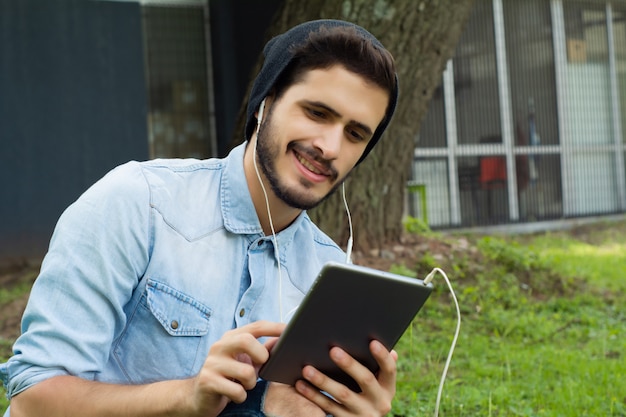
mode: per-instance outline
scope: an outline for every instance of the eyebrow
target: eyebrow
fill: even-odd
[[[317,101],[303,100],[302,102],[308,105],[321,108],[327,111],[337,118],[341,118],[342,116],[341,114],[331,107],[322,102]],[[364,131],[365,134],[372,136],[373,132],[370,127],[362,123],[355,120],[350,120],[349,123]]]

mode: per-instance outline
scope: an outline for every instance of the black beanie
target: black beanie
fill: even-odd
[[[383,45],[370,33],[362,27],[346,21],[323,19],[302,23],[292,28],[286,32],[271,39],[263,48],[264,61],[263,65],[253,84],[247,108],[247,117],[245,129],[245,140],[249,139],[252,135],[256,126],[255,113],[259,107],[261,102],[269,93],[279,77],[293,58],[292,46],[304,43],[308,38],[310,33],[316,31],[322,26],[329,28],[346,26],[355,28],[366,39],[370,41],[378,47],[384,49]],[[375,131],[357,164],[361,163],[378,141],[389,123],[396,107],[398,96],[397,74],[396,77],[396,85],[390,96],[390,101],[385,116]]]

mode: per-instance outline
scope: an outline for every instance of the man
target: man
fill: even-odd
[[[338,347],[330,351],[331,358],[360,384],[361,393],[354,392],[311,367],[305,367],[295,388],[258,379],[258,368],[269,358],[269,351],[325,261],[346,259],[340,248],[312,224],[304,210],[315,206],[338,187],[356,164],[360,163],[376,144],[394,112],[397,96],[397,81],[392,57],[370,33],[359,27],[344,21],[324,20],[304,23],[269,41],[264,50],[265,61],[251,92],[245,133],[247,141],[223,159],[132,162],[116,168],[93,186],[61,215],[23,318],[21,337],[15,342],[14,355],[0,370],[11,401],[10,416],[127,416],[308,415],[382,415],[388,412],[395,391],[396,355],[374,340],[369,346],[381,369],[375,376]]]

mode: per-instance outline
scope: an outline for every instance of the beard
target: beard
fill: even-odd
[[[306,191],[314,185],[305,179],[300,180],[301,187],[290,187],[282,181],[276,167],[276,161],[282,151],[279,142],[272,139],[277,137],[276,130],[272,123],[272,111],[271,107],[264,121],[257,132],[256,147],[257,161],[264,175],[267,179],[274,194],[288,206],[302,210],[308,210],[315,207],[332,195],[345,179],[343,178],[335,184],[331,190],[323,197],[318,197],[312,193]],[[324,159],[318,152],[313,149],[305,147],[296,142],[289,142],[286,149],[291,152],[294,150],[301,154],[306,154],[325,166],[331,174],[331,180],[337,180],[337,172],[332,166],[330,161]]]

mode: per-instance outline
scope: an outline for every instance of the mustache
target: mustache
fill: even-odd
[[[320,151],[313,148],[307,147],[299,143],[292,142],[288,145],[288,149],[304,155],[317,162],[321,167],[324,171],[326,175],[330,176],[334,180],[338,177],[338,173],[333,164],[331,159],[324,158]]]

